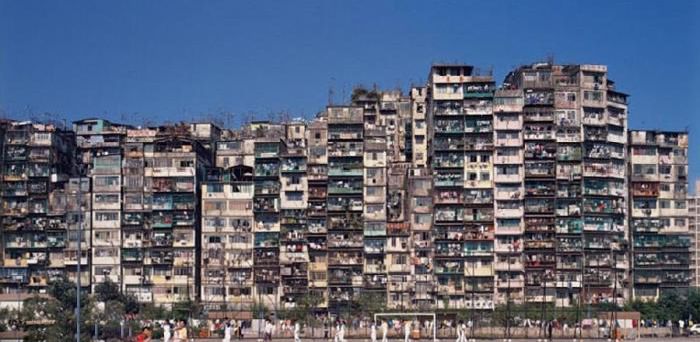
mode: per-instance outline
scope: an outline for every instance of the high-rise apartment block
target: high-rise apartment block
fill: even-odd
[[[691,287],[700,288],[700,196],[698,196],[698,192],[700,189],[700,180],[696,180],[694,190],[694,194],[688,198],[688,223],[691,242],[690,249],[690,275],[691,279],[690,284]]]
[[[642,298],[654,298],[662,292],[688,287],[690,279],[690,236],[688,228],[687,190],[688,160],[688,133],[671,132],[641,131],[629,131],[631,186],[631,200],[630,233],[633,243],[631,248],[634,265],[631,271],[633,279],[632,296]]]
[[[697,247],[691,255],[691,227],[698,238],[698,199],[686,200],[688,133],[628,130],[627,95],[617,90],[603,65],[559,65],[539,63],[513,69],[499,87],[491,75],[466,64],[438,64],[431,67],[427,85],[412,87],[409,93],[357,88],[346,105],[330,105],[314,119],[251,123],[232,131],[204,122],[140,128],[92,118],[75,122],[72,131],[54,125],[25,122],[0,122],[2,230],[0,290],[41,292],[50,280],[64,274],[91,290],[101,282],[112,281],[140,301],[166,305],[190,300],[199,302],[208,312],[245,312],[258,305],[282,309],[313,302],[317,311],[345,312],[362,300],[382,301],[392,310],[490,310],[507,303],[566,306],[656,298],[665,292],[688,288],[698,266]]]

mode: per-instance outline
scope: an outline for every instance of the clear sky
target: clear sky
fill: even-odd
[[[357,84],[396,88],[424,82],[431,62],[462,62],[493,69],[498,80],[514,66],[553,57],[557,63],[605,63],[620,90],[632,94],[629,127],[691,131],[691,177],[700,176],[700,148],[695,133],[700,131],[700,1],[246,1],[0,1],[0,108],[9,118],[51,118],[70,120],[93,116],[134,123],[203,119],[212,113],[230,112],[239,118],[252,112],[265,119],[272,112],[287,111],[293,116],[311,116],[328,104],[330,88],[335,102],[341,102]]]

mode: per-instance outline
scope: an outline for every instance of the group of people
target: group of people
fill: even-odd
[[[223,342],[230,342],[235,336],[239,339],[243,339],[243,323],[235,320],[229,320],[228,318],[224,318],[224,325],[223,329],[224,335]]]
[[[174,325],[167,319],[161,326],[163,330],[163,342],[188,342],[188,332],[185,320],[181,320],[177,321]],[[144,327],[140,333],[136,337],[136,342],[148,342],[152,341],[152,329],[149,327]]]
[[[269,319],[265,319],[263,326],[263,341],[271,341],[276,329],[275,324]],[[297,321],[294,325],[294,338],[295,342],[300,341],[300,329],[299,324]]]

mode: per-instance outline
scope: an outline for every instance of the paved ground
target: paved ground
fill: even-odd
[[[700,337],[677,337],[673,338],[643,338],[636,341],[641,341],[645,342],[658,341],[689,342],[696,342],[700,341]],[[302,342],[332,342],[332,340],[318,339],[302,339]],[[512,339],[511,342],[532,342],[539,341],[535,338],[533,339]],[[196,342],[208,342],[221,341],[221,339],[195,339]],[[273,339],[273,342],[293,342],[293,339]],[[356,342],[369,341],[368,339],[345,339],[349,342]],[[502,339],[477,339],[477,341],[505,341]],[[563,341],[574,342],[574,340],[572,339],[554,339],[555,342]],[[608,341],[605,339],[585,339],[582,341]],[[247,338],[242,341],[250,342],[257,341],[257,339],[251,338]],[[389,342],[402,342],[402,339],[390,339]],[[440,342],[450,342],[455,340],[451,339],[448,340],[444,339]],[[635,341],[632,339],[627,339],[624,341]],[[416,340],[412,340],[412,342],[417,342]],[[430,341],[428,340],[420,340],[423,341]],[[238,340],[233,340],[234,342]]]

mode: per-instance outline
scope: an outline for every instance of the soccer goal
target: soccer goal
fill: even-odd
[[[384,317],[391,318],[405,317],[409,317],[413,318],[419,322],[418,317],[430,317],[432,320],[432,328],[433,340],[434,342],[438,341],[437,338],[436,313],[407,313],[403,312],[401,313],[378,313],[374,314],[374,323],[377,328],[381,327],[377,323],[378,318]]]

